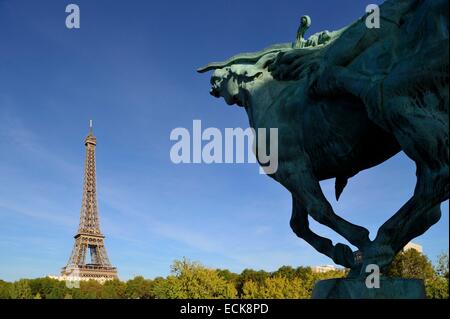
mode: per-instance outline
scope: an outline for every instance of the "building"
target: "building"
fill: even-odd
[[[404,246],[403,251],[407,251],[408,250],[413,249],[419,252],[419,253],[423,253],[423,247],[421,245],[410,242],[408,244]]]
[[[315,266],[311,267],[312,271],[316,273],[326,273],[326,272],[339,270],[341,269],[333,265],[321,265],[319,266]]]
[[[104,241],[105,236],[101,233],[96,192],[96,171],[95,150],[97,141],[93,133],[92,122],[91,120],[89,133],[85,140],[86,153],[84,175],[82,201],[78,231],[74,237],[75,241],[74,246],[67,265],[63,268],[60,276],[51,276],[50,278],[69,281],[80,281],[93,279],[102,282],[117,278],[117,269],[110,264]]]

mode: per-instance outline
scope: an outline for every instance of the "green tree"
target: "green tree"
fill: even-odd
[[[217,271],[218,275],[224,279],[226,281],[232,283],[236,288],[239,283],[239,274],[234,273],[230,271],[227,269],[218,269]]]
[[[152,293],[151,291],[152,298],[157,299],[165,299],[169,298],[170,293],[169,292],[169,282],[168,284],[169,279],[166,279],[162,277],[158,277],[153,280],[152,289]]]
[[[279,276],[284,277],[288,279],[292,279],[296,277],[297,277],[296,269],[290,266],[282,266],[276,271],[271,275],[275,276]]]
[[[448,281],[449,277],[449,261],[448,254],[446,253],[442,253],[442,254],[438,256],[438,263],[436,267],[436,271],[437,275],[446,278]]]
[[[68,289],[65,285],[65,282],[46,277],[44,278],[40,278],[29,280],[29,284],[33,295],[39,294],[42,299],[59,299],[63,298]]]
[[[127,298],[134,299],[148,299],[152,298],[152,284],[150,280],[143,279],[145,278],[141,276],[136,276],[136,277],[132,279],[127,281],[126,286],[125,294]]]
[[[265,288],[263,297],[266,298],[289,299],[293,299],[308,298],[309,296],[307,290],[304,288],[302,280],[298,278],[289,278],[278,276],[276,276],[271,278],[267,278],[265,282]]]
[[[266,278],[270,277],[270,273],[267,272],[262,270],[256,271],[252,269],[244,269],[239,276],[236,287],[237,287],[238,293],[241,296],[243,293],[243,287],[246,282],[251,281],[252,281],[259,285],[263,285]]]
[[[302,283],[302,287],[306,292],[307,297],[305,298],[310,298],[312,294],[313,289],[315,285],[318,281],[327,279],[336,278],[340,278],[345,277],[347,273],[346,270],[333,270],[321,273],[312,271],[311,267],[297,267],[295,278],[298,278]]]
[[[67,288],[64,281],[60,281],[48,278],[24,279],[11,283],[0,280],[0,299],[10,298],[35,299],[63,298],[67,299],[96,298],[116,299],[121,298],[234,298],[270,298],[285,299],[310,298],[315,283],[319,280],[342,277],[348,273],[344,270],[331,271],[323,273],[316,273],[309,267],[299,267],[283,266],[272,273],[260,270],[245,269],[240,275],[225,269],[214,270],[185,258],[181,261],[175,260],[171,267],[171,274],[165,278],[161,276],[149,281],[140,275],[126,282],[117,280],[107,281],[103,284],[93,280],[80,282],[80,288]],[[448,298],[448,254],[442,254],[434,268],[427,257],[414,250],[408,250],[397,255],[392,265],[385,274],[396,277],[407,278],[417,278],[425,280],[427,298]]]
[[[435,269],[426,256],[415,250],[411,249],[406,251],[401,252],[395,257],[393,262],[386,274],[393,277],[408,278],[415,278],[424,280],[427,298],[448,298],[449,294],[448,279],[448,257],[444,254],[439,257],[438,264]]]
[[[289,279],[280,275],[276,275],[271,277],[266,278],[262,284],[258,284],[252,280],[245,282],[243,286],[243,291],[242,298],[247,299],[295,299],[308,298],[309,296],[308,291],[304,287],[302,280],[298,278],[294,278]]]
[[[80,281],[80,287],[79,289],[75,288],[73,290],[74,294],[77,298],[84,299],[100,299],[102,296],[102,284],[99,282],[95,280],[90,280],[86,281]]]
[[[11,285],[12,284],[5,281],[1,280],[0,280],[0,299],[9,299],[10,297]]]
[[[449,261],[447,253],[443,253],[438,256],[438,260],[437,264],[435,268],[435,277],[431,278],[426,281],[426,293],[428,298],[437,299],[449,299]]]
[[[252,280],[249,280],[245,282],[242,287],[242,291],[241,298],[246,299],[256,299],[260,298],[261,293],[260,292],[260,288],[258,284]]]
[[[178,278],[173,275],[169,275],[168,277],[164,278],[158,278],[154,280],[153,291],[153,295],[155,299],[176,299],[180,298],[183,299],[188,298],[186,293],[183,288],[181,282]]]
[[[392,277],[406,278],[429,279],[433,278],[435,274],[434,269],[432,264],[426,256],[419,252],[413,249],[409,249],[401,252],[396,255],[391,265],[385,274]]]
[[[47,299],[60,299],[64,298],[67,293],[69,293],[70,289],[66,287],[66,283],[63,281],[51,280],[53,281],[48,284],[52,285],[50,292],[45,295],[46,300]]]
[[[306,267],[300,266],[295,269],[295,273],[294,276],[304,281],[308,280],[313,276],[313,272],[311,267]]]
[[[432,299],[448,299],[449,297],[449,283],[447,279],[443,277],[437,276],[434,277],[426,280],[426,286],[425,284],[426,294],[427,298]]]
[[[113,279],[115,280],[109,280],[104,283],[102,289],[102,294],[101,294],[103,299],[119,299],[126,298],[127,294],[126,295],[126,290],[127,286],[126,283],[122,282],[117,279]]]
[[[258,271],[251,269],[244,269],[240,275],[240,279],[243,283],[249,280],[252,280],[259,284],[263,284],[266,278],[270,277],[270,273],[267,272],[263,270],[258,270]]]
[[[237,294],[236,290],[233,284],[223,279],[216,270],[207,268],[198,263],[189,261],[189,260],[185,258],[182,260],[175,260],[171,267],[172,276],[167,277],[167,288],[166,293],[168,298],[197,298],[195,299],[209,298],[213,299],[218,298],[235,298]]]
[[[32,299],[33,295],[29,284],[29,280],[24,279],[20,279],[20,280],[13,283],[10,287],[10,295],[12,299]]]

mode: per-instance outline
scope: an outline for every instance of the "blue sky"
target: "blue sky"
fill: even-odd
[[[168,274],[173,260],[185,256],[211,267],[224,268],[239,272],[246,268],[273,270],[282,265],[308,265],[332,263],[294,235],[289,227],[291,207],[290,194],[280,185],[259,173],[256,164],[175,165],[170,161],[169,152],[173,142],[169,140],[170,131],[177,127],[191,128],[193,119],[201,119],[204,127],[248,127],[247,118],[242,108],[226,106],[224,101],[209,96],[209,76],[196,74],[195,69],[213,60],[221,60],[240,52],[255,51],[272,44],[293,41],[301,14],[309,14],[312,18],[311,32],[341,28],[363,14],[366,2],[344,1],[164,1],[74,0],[81,8],[81,30],[65,29],[65,1],[0,0],[0,278],[11,280],[57,274],[68,260],[79,219],[84,155],[83,139],[87,133],[89,119],[93,119],[97,140],[97,173],[100,216],[110,258],[124,280],[139,274],[150,278]],[[414,165],[405,155],[400,154],[378,167],[364,172],[351,179],[339,202],[334,202],[333,181],[322,182],[324,191],[338,213],[354,222],[368,227],[373,237],[378,227],[406,201],[412,193],[415,181]],[[424,246],[425,253],[434,261],[440,252],[448,250],[448,203],[444,203],[442,220],[425,234],[414,241]],[[313,222],[314,229],[335,241],[341,239],[330,230]]]

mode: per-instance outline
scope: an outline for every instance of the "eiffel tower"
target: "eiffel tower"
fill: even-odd
[[[97,206],[96,185],[95,155],[96,139],[93,134],[92,121],[90,121],[90,129],[85,141],[86,150],[84,180],[79,228],[77,233],[74,237],[75,243],[69,260],[67,266],[62,269],[61,277],[65,278],[69,277],[75,280],[87,280],[92,279],[100,281],[105,281],[117,278],[117,271],[115,267],[111,266],[106,250],[104,242],[105,237],[101,232]],[[88,260],[86,263],[86,256]]]

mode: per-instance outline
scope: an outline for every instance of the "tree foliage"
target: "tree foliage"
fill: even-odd
[[[413,249],[408,249],[410,250],[400,252],[394,259],[394,260],[386,274],[391,277],[408,278],[415,278],[424,280],[427,298],[439,299],[444,298],[448,298],[449,285],[448,278],[448,256],[446,253],[439,256],[437,265],[435,268],[427,257],[421,253]]]
[[[151,280],[147,280],[142,277],[143,276],[138,276],[126,282],[125,289],[125,295],[127,298],[134,299],[148,299],[152,298],[152,284]]]
[[[439,256],[438,257],[438,262],[436,267],[436,271],[437,275],[446,278],[448,281],[449,277],[449,261],[448,254],[444,253],[443,253]]]
[[[32,299],[33,297],[32,291],[30,287],[29,281],[25,279],[22,279],[18,281],[13,283],[10,287],[9,292],[11,299]]]
[[[223,298],[235,298],[237,294],[235,287],[232,283],[228,282],[222,277],[218,273],[216,270],[207,268],[195,262],[191,262],[186,259],[179,261],[175,261],[172,267],[172,275],[169,279],[171,289],[167,290],[168,294],[167,298],[180,298],[184,299],[189,298],[206,298],[210,299]]]
[[[342,277],[346,276],[347,270],[330,271],[323,273],[314,272],[310,267],[299,267],[283,266],[273,272],[259,270],[245,269],[240,274],[234,273],[226,269],[211,269],[200,264],[186,259],[174,261],[171,267],[171,274],[165,278],[161,277],[150,279],[138,276],[126,281],[114,280],[108,281],[103,284],[93,280],[80,282],[79,288],[67,287],[65,282],[50,278],[22,279],[12,283],[0,280],[0,299],[111,299],[139,299],[202,298],[285,299],[297,299],[310,298],[315,283],[319,280]],[[441,254],[434,268],[427,257],[414,250],[408,250],[397,255],[386,275],[405,278],[419,278],[425,281],[427,298],[448,298],[448,254]]]
[[[427,279],[433,277],[434,273],[433,266],[426,256],[417,251],[413,249],[408,249],[410,250],[403,251],[397,254],[387,272],[387,275],[392,277],[407,278]]]
[[[243,293],[241,297],[245,299],[300,299],[309,298],[309,294],[302,281],[298,278],[289,279],[283,276],[275,275],[276,276],[267,277],[264,282],[259,284],[251,280],[244,283],[243,288]]]

